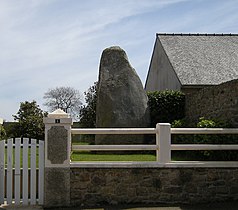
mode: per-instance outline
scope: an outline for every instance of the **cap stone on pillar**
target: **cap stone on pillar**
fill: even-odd
[[[50,118],[55,118],[53,119],[58,118],[69,118],[69,114],[68,114],[62,110],[60,109],[58,109],[53,112],[48,114],[49,119]]]
[[[44,117],[43,122],[46,124],[72,124],[72,118],[70,118],[69,114],[68,114],[62,110],[60,109],[56,109],[58,110],[53,111],[55,112],[49,113],[47,117]]]

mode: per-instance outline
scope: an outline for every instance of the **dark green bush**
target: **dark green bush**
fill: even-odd
[[[237,144],[238,142],[238,136],[236,135],[222,135],[213,134],[209,135],[195,135],[194,140],[195,143],[204,144]],[[236,160],[238,159],[238,155],[237,151],[229,151],[223,150],[225,151],[221,151],[217,150],[219,151],[201,151],[202,156],[203,154],[204,159],[211,160]],[[198,129],[199,128],[228,128],[232,126],[228,123],[220,120],[214,119],[206,119],[202,117],[197,124]]]
[[[151,118],[151,127],[155,127],[156,124],[160,122],[167,123],[171,123],[175,120],[181,119],[184,118],[185,114],[185,96],[183,92],[171,90],[167,90],[165,91],[159,91],[149,92],[147,93],[149,101],[150,112]]]
[[[3,126],[0,124],[0,140],[7,138],[6,137],[6,132]]]
[[[94,85],[90,86],[88,90],[84,92],[85,98],[85,105],[82,106],[79,115],[80,120],[79,123],[79,127],[84,128],[95,128],[96,126],[96,113],[97,95],[97,82],[94,82]],[[91,135],[80,135],[80,140],[81,142],[85,142],[91,144],[93,144],[95,140],[95,135],[93,134]]]
[[[180,120],[175,120],[171,123],[171,127],[174,128],[183,128],[188,127],[188,123],[186,119],[178,119]]]
[[[212,134],[208,135],[173,135],[172,138],[172,143],[177,144],[232,144],[238,144],[238,136],[236,135],[225,135]],[[238,160],[238,152],[236,151],[218,151],[211,150],[207,151],[175,151],[172,153],[176,156],[180,156],[186,159],[195,160],[217,160],[221,161],[224,160],[228,161],[233,161]],[[199,120],[197,123],[197,127],[200,128],[229,128],[231,127],[229,123],[220,120],[214,119],[206,119],[202,117],[203,118],[199,118]],[[186,127],[183,120],[179,120],[172,123],[172,127]]]

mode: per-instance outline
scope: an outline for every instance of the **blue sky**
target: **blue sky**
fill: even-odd
[[[0,55],[0,117],[9,121],[13,120],[12,115],[18,111],[20,102],[36,100],[43,110],[48,110],[43,105],[43,95],[50,88],[54,88],[58,86],[68,86],[76,88],[82,93],[90,87],[98,78],[99,63],[101,54],[104,49],[111,46],[118,45],[126,51],[131,64],[135,68],[144,85],[155,40],[155,33],[238,33],[238,0],[86,0],[0,0],[0,44],[1,48]]]

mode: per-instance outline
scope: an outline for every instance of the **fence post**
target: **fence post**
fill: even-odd
[[[68,114],[59,109],[48,115],[48,117],[44,118],[45,128],[45,159],[44,182],[44,207],[55,207],[70,206],[70,163],[71,141],[71,129],[72,119],[68,115]]]
[[[156,145],[158,146],[159,150],[157,148],[157,152],[156,157],[158,162],[163,163],[167,163],[171,161],[171,125],[168,123],[158,123],[156,126]]]

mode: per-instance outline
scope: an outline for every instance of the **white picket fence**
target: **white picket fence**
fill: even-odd
[[[9,205],[13,204],[18,205],[37,205],[35,204],[43,205],[44,176],[44,141],[40,140],[37,145],[37,140],[33,139],[30,140],[26,138],[21,139],[17,138],[14,143],[13,139],[4,140],[0,141],[0,205],[5,203]],[[28,158],[30,154],[30,168],[28,168]],[[38,161],[38,169],[37,166],[37,159]],[[38,172],[38,179],[37,176],[37,170]]]

